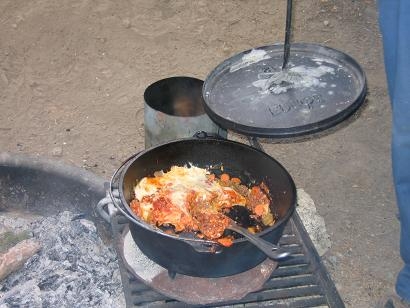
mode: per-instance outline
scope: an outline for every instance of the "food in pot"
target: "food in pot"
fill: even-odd
[[[270,209],[270,201],[267,187],[263,184],[248,187],[242,184],[240,178],[232,177],[228,173],[223,173],[218,177],[206,169],[193,166],[174,166],[167,172],[158,171],[151,177],[145,177],[138,182],[134,189],[135,198],[130,205],[132,211],[146,222],[159,227],[172,227],[175,232],[189,231],[196,232],[198,237],[218,241],[221,245],[231,246],[233,239],[231,235],[223,237],[226,228],[230,222],[229,218],[225,215],[233,205],[240,205],[246,207],[250,210],[252,217],[266,227],[274,224],[275,218]],[[260,224],[250,228],[251,233],[261,231]]]

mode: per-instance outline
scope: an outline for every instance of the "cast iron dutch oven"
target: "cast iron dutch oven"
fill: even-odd
[[[282,165],[265,153],[244,144],[232,141],[212,138],[213,139],[189,139],[177,140],[154,147],[138,154],[125,164],[120,175],[119,190],[122,210],[129,220],[130,231],[134,240],[144,254],[152,260],[172,272],[199,277],[220,277],[236,274],[247,270],[257,265],[266,259],[266,255],[244,238],[236,239],[231,247],[222,247],[214,242],[196,238],[190,233],[170,235],[145,222],[133,213],[129,206],[134,196],[134,188],[138,181],[146,176],[152,176],[154,172],[159,170],[168,171],[172,165],[182,166],[190,164],[204,168],[210,168],[212,172],[219,173],[222,165],[224,171],[241,179],[243,183],[265,183],[269,189],[271,200],[271,210],[278,215],[277,223],[257,234],[264,239],[275,244],[279,241],[285,226],[295,208],[296,200],[296,190],[292,178]]]

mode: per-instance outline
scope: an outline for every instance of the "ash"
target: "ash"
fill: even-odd
[[[26,230],[32,232],[34,238],[41,242],[42,250],[27,261],[23,268],[9,276],[0,283],[0,307],[121,307],[125,306],[122,290],[121,280],[115,251],[111,248],[106,246],[99,237],[95,226],[92,222],[70,212],[66,211],[56,215],[35,220],[27,220],[25,225],[20,219],[16,225],[16,221],[2,216],[0,222],[16,231]]]

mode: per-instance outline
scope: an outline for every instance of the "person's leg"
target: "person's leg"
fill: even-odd
[[[410,303],[410,1],[406,0],[379,0],[379,12],[380,24],[383,36],[385,57],[385,63],[390,96],[392,104],[393,121],[392,126],[392,152],[393,174],[400,219],[401,232],[400,247],[401,256],[405,264],[403,268],[399,273],[396,285],[396,290],[399,296]]]
[[[379,23],[383,38],[384,54],[384,61],[389,91],[391,94],[393,90],[391,85],[395,83],[394,82],[396,71],[396,53],[398,32],[397,31],[398,21],[399,5],[399,1],[395,0],[378,0],[379,16]]]

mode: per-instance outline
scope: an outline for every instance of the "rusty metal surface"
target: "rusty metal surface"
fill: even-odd
[[[138,279],[153,289],[166,296],[185,303],[202,305],[207,304],[237,300],[241,299],[250,293],[261,289],[277,266],[277,262],[267,259],[257,266],[245,272],[230,276],[218,278],[205,278],[188,276],[177,274],[172,279],[166,269],[148,259],[139,249],[134,242],[127,225],[118,240],[118,250],[123,263],[128,270]]]

